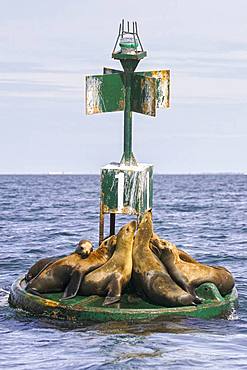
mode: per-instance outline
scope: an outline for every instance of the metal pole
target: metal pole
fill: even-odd
[[[104,216],[103,207],[103,203],[101,200],[100,205],[100,213],[99,230],[99,245],[101,244],[104,238]]]
[[[122,158],[121,163],[125,163],[127,165],[136,165],[137,163],[134,156],[132,152],[132,119],[131,98],[132,76],[138,64],[139,60],[130,60],[126,59],[124,60],[120,60],[124,70],[124,76],[125,98],[124,121],[124,153]]]
[[[124,121],[124,153],[125,163],[129,165],[131,164],[132,154],[132,121],[131,100],[131,85],[132,73],[126,70],[125,75],[125,100]]]
[[[110,235],[114,235],[115,233],[115,213],[110,213]]]

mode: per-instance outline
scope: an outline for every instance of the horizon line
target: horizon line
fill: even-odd
[[[0,176],[36,176],[34,175],[41,176],[93,176],[100,176],[100,173],[91,173],[71,172],[39,172],[35,173],[29,172],[17,173],[11,172],[8,172],[4,173],[0,173]],[[208,171],[210,172],[176,172],[172,173],[170,172],[158,173],[154,173],[154,175],[247,175],[247,172],[230,171],[226,171],[212,172]]]

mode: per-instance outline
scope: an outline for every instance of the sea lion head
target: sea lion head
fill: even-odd
[[[155,233],[153,233],[153,234],[150,241],[155,247],[161,251],[168,249],[172,250],[175,245],[170,242],[169,241],[164,239],[160,239],[160,237]]]
[[[142,218],[138,228],[138,232],[139,230],[141,231],[139,233],[142,237],[151,239],[151,238],[153,234],[152,214],[151,210],[145,212]]]
[[[88,240],[80,240],[76,248],[75,253],[79,254],[83,259],[88,257],[93,250],[93,246],[91,242]]]
[[[117,244],[118,244],[120,240],[126,240],[130,239],[130,240],[134,238],[134,234],[136,229],[137,223],[136,221],[132,221],[122,227],[119,231],[117,235]]]
[[[158,247],[161,243],[161,241],[159,237],[156,233],[153,232],[153,234],[150,241],[152,244]]]
[[[115,234],[104,239],[98,248],[98,251],[103,251],[101,252],[108,253],[110,255],[112,255],[116,247],[117,240],[117,236]]]
[[[160,258],[162,254],[164,256],[169,256],[173,253],[174,249],[174,245],[170,242],[164,239],[160,239],[158,235],[155,233],[153,233],[153,234],[150,241],[150,247],[153,252]]]
[[[160,247],[161,242],[159,236],[155,233],[153,233],[152,237],[151,237],[149,246],[153,253],[160,258],[162,253],[162,249]]]

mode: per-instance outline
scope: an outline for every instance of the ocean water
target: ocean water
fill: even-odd
[[[58,255],[70,252],[81,238],[87,238],[93,241],[96,247],[98,238],[99,200],[99,176],[28,176],[0,176],[0,369],[45,369],[49,368],[70,369],[175,369],[204,368],[247,369],[247,190],[247,175],[166,175],[154,176],[154,200],[153,217],[155,231],[162,237],[172,241],[203,263],[223,265],[234,274],[239,295],[239,308],[226,319],[217,319],[205,320],[192,318],[188,319],[160,320],[141,323],[122,322],[94,323],[87,322],[76,324],[35,317],[27,313],[9,307],[7,299],[11,284],[37,260],[46,256]],[[117,228],[127,219],[118,217]]]

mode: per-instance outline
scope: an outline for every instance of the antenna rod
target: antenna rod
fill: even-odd
[[[124,19],[122,19],[122,38],[124,34]]]

